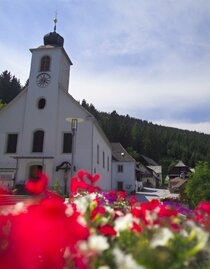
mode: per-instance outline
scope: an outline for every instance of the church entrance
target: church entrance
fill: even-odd
[[[36,180],[37,180],[37,174],[38,172],[42,172],[43,168],[43,166],[41,165],[31,165],[29,168],[29,179]]]

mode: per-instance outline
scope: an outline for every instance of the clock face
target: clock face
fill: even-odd
[[[37,74],[37,78],[36,82],[38,86],[43,88],[45,87],[50,83],[50,79],[51,79],[50,75],[46,73],[42,73],[38,75]]]

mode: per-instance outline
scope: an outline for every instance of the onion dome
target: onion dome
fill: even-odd
[[[64,42],[64,38],[56,32],[56,28],[57,18],[55,18],[54,21],[55,25],[54,26],[54,32],[51,32],[45,35],[44,38],[44,45],[49,45],[57,47],[63,47]]]

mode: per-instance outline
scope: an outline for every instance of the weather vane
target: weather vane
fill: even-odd
[[[54,23],[54,32],[56,32],[56,24],[58,20],[57,19],[57,10],[55,13],[54,21],[53,19]]]

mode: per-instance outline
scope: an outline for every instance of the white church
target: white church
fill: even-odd
[[[112,188],[117,188],[117,173],[122,173],[122,167],[118,172],[116,162],[113,167],[112,156],[112,147],[110,143],[94,117],[86,110],[68,93],[70,70],[72,63],[63,46],[65,40],[56,31],[56,24],[53,32],[48,33],[44,37],[44,45],[37,48],[30,49],[32,56],[30,73],[28,86],[15,98],[5,107],[0,112],[0,182],[14,185],[21,183],[34,176],[38,168],[48,174],[50,181],[48,186],[52,188],[56,181],[66,192],[70,179],[77,171],[82,170],[88,171],[92,174],[98,173],[102,177],[98,183],[102,190],[109,190]],[[135,187],[135,173],[132,171],[130,182]],[[123,186],[122,181],[118,186]],[[116,173],[112,173],[114,168]]]

